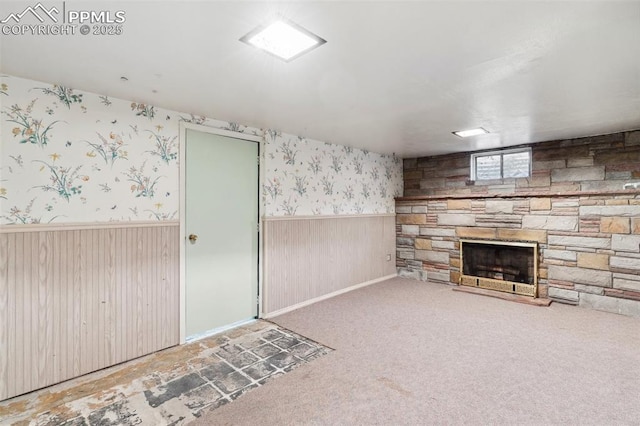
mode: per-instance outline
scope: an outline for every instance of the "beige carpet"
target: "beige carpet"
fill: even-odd
[[[397,278],[352,292],[275,318],[278,324],[335,349],[335,351],[263,386],[216,410],[203,415],[195,424],[220,425],[277,425],[300,424],[336,425],[499,424],[592,424],[603,425],[640,424],[640,323],[637,319],[557,304],[546,307],[537,307],[451,291],[450,287]]]

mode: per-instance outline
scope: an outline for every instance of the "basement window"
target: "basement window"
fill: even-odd
[[[474,181],[529,177],[531,174],[531,148],[514,149],[486,152],[474,154],[471,155],[471,180]]]

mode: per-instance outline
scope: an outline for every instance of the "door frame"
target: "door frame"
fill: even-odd
[[[255,162],[258,169],[258,236],[258,284],[257,307],[257,317],[262,318],[263,296],[263,271],[264,267],[263,240],[263,223],[264,207],[261,196],[264,176],[263,157],[264,149],[264,135],[254,135],[231,131],[208,126],[181,121],[179,125],[180,144],[179,155],[180,161],[179,165],[180,217],[179,233],[180,243],[180,296],[179,307],[180,333],[179,342],[183,345],[186,341],[186,245],[187,241],[186,234],[186,138],[187,130],[193,130],[250,142],[258,143],[258,157]]]

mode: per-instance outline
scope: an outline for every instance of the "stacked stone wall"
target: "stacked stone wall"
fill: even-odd
[[[640,181],[640,131],[532,146],[534,175],[530,178],[471,183],[456,179],[454,173],[463,173],[457,167],[466,161],[465,176],[469,176],[468,154],[405,160],[405,197],[397,199],[397,267],[401,276],[437,282],[457,284],[460,273],[459,240],[463,238],[488,240],[535,241],[539,244],[539,297],[611,312],[640,316],[640,190],[622,190],[624,183]],[[420,193],[415,192],[416,171],[420,170]],[[447,182],[461,182],[465,185],[447,187]]]

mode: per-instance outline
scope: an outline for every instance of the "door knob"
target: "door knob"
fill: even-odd
[[[190,241],[195,243],[198,238],[198,236],[194,234],[190,234],[188,237],[188,238]]]

